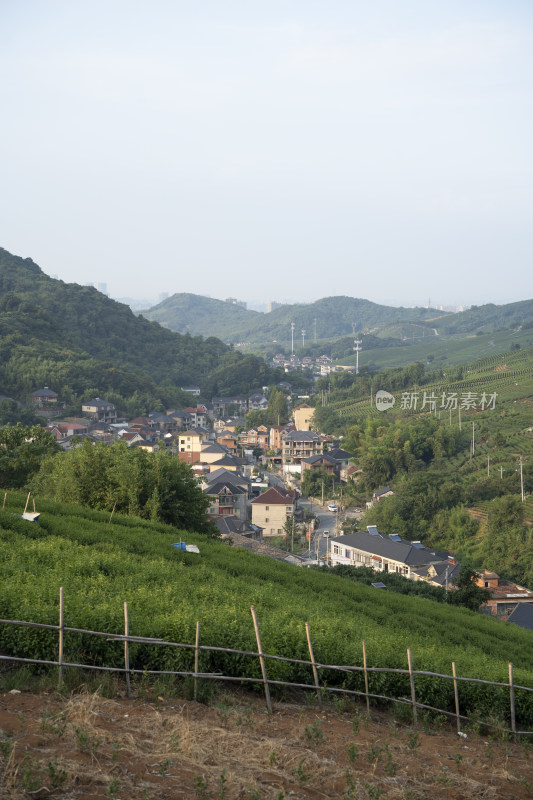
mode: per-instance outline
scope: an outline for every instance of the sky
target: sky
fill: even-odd
[[[533,4],[528,0],[271,0],[259,3],[254,0],[74,0],[0,0],[0,246],[19,256],[32,258],[47,273],[68,282],[106,284],[109,295],[156,299],[162,293],[189,292],[223,298],[231,296],[251,303],[309,302],[325,296],[348,295],[391,305],[450,305],[512,302],[533,297]]]

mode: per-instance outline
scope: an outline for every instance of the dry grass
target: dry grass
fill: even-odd
[[[533,754],[520,743],[494,742],[472,735],[462,740],[450,728],[421,732],[394,720],[392,716],[374,712],[368,721],[357,705],[350,706],[346,712],[277,704],[271,716],[258,698],[225,692],[213,706],[159,697],[152,701],[102,698],[99,693],[80,692],[66,699],[50,694],[0,694],[0,798],[13,799],[51,797],[73,800],[162,800],[166,798],[189,800],[279,800],[293,798],[360,800],[437,798],[518,799],[533,797]]]

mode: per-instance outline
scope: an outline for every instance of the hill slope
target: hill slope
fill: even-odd
[[[292,567],[198,535],[186,533],[187,541],[199,545],[200,555],[181,553],[170,545],[181,535],[177,529],[132,518],[115,516],[110,524],[109,514],[38,500],[39,524],[26,523],[19,516],[25,497],[10,492],[6,511],[0,511],[0,554],[4,575],[0,587],[0,618],[56,623],[59,586],[65,586],[67,615],[64,623],[73,627],[112,632],[121,631],[124,599],[130,602],[131,633],[179,642],[193,642],[196,620],[200,621],[203,644],[254,651],[256,645],[249,606],[256,605],[265,652],[307,660],[305,621],[310,621],[316,658],[323,664],[362,664],[361,640],[365,639],[370,665],[406,668],[406,647],[412,647],[416,668],[449,673],[451,659],[457,662],[458,674],[506,681],[508,660],[514,661],[516,683],[532,687],[533,640],[528,632],[472,612],[425,600],[376,590],[323,572]],[[0,626],[0,649],[8,653],[43,658],[56,655],[57,638],[55,632]],[[131,645],[131,666],[141,669],[189,669],[194,655],[187,650],[140,645]],[[101,638],[67,635],[65,657],[73,661],[89,656],[93,663],[120,663],[120,652],[113,643]],[[201,671],[258,676],[257,659],[203,650],[201,657]],[[489,689],[481,696],[473,683],[461,686],[461,703],[465,713],[474,707],[504,713],[508,699]],[[371,692],[410,694],[407,676],[372,672],[370,679]],[[268,665],[269,679],[311,681],[308,666],[272,661]],[[453,690],[428,679],[419,681],[418,700],[434,705],[437,693],[440,702],[453,703]],[[520,697],[517,713],[523,723],[533,724],[533,707]],[[342,674],[346,688],[362,688],[361,673]],[[331,687],[339,677],[336,673],[324,669],[322,677]]]
[[[178,334],[136,315],[126,306],[108,298],[93,288],[51,279],[30,259],[22,259],[0,248],[0,330],[2,337],[0,359],[0,392],[22,398],[43,383],[52,386],[58,392],[67,388],[77,394],[83,391],[115,391],[123,395],[138,391],[160,396],[162,391],[157,386],[177,387],[190,383],[199,383],[208,392],[243,392],[269,382],[270,371],[260,359],[235,353],[218,339]]]

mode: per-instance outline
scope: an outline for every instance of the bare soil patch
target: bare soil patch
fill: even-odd
[[[202,800],[281,800],[285,798],[350,800],[439,798],[520,799],[533,797],[533,750],[529,744],[492,740],[471,732],[463,739],[448,724],[440,728],[414,727],[395,720],[391,714],[373,711],[369,720],[363,706],[351,704],[343,711],[315,706],[277,703],[269,715],[261,698],[231,691],[219,694],[210,706],[179,698],[159,696],[107,699],[98,693],[81,692],[66,697],[53,693],[33,694],[24,692],[0,694],[0,798],[63,798],[71,800]]]

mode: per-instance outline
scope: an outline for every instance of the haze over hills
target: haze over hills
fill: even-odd
[[[178,334],[133,313],[129,307],[110,299],[95,289],[50,278],[30,259],[23,259],[0,248],[0,393],[22,400],[43,384],[75,400],[84,394],[113,393],[119,398],[130,397],[136,393],[143,405],[154,402],[178,403],[181,393],[179,387],[191,383],[199,384],[207,394],[247,392],[273,381],[277,375],[260,359],[235,352],[218,339]]]
[[[231,342],[256,342],[287,341],[290,337],[290,323],[295,322],[295,340],[301,338],[301,330],[305,329],[308,342],[314,338],[315,326],[318,340],[352,334],[354,325],[356,331],[372,330],[393,322],[427,320],[436,316],[435,309],[393,307],[380,305],[367,300],[342,296],[327,297],[310,304],[283,305],[268,313],[247,310],[237,305],[193,294],[175,294],[152,308],[141,312],[147,319],[157,321],[172,330],[194,334],[214,335]]]

